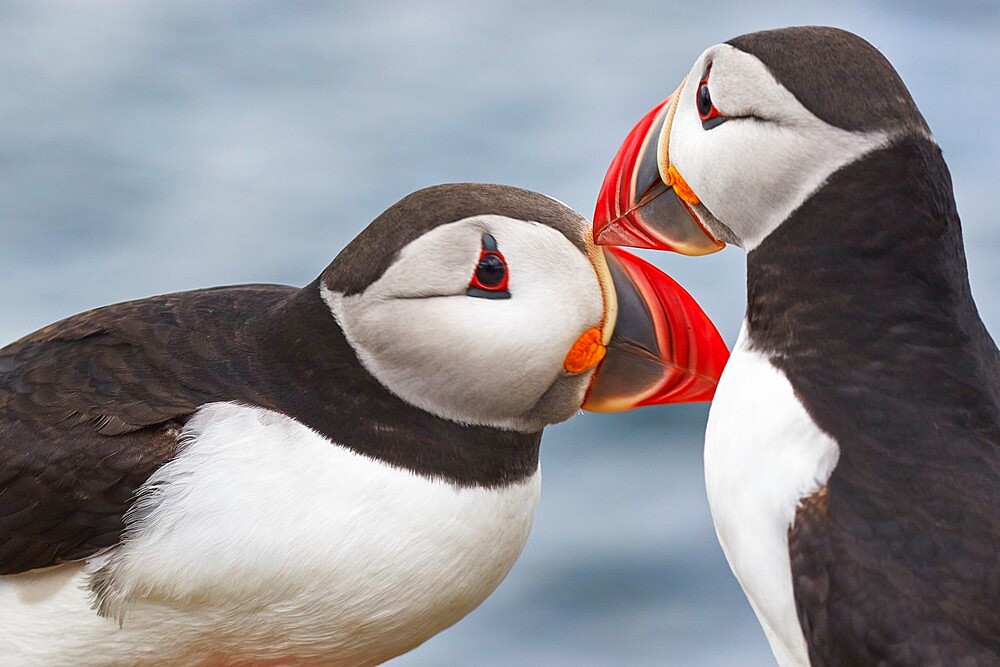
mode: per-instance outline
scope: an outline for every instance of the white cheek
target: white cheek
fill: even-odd
[[[595,271],[587,258],[559,232],[544,225],[484,215],[508,262],[510,299],[488,299],[466,296],[464,290],[473,264],[465,257],[452,270],[450,295],[427,298],[391,298],[382,295],[398,294],[406,283],[419,292],[419,283],[411,280],[411,271],[403,266],[410,260],[430,267],[432,255],[412,253],[364,293],[345,297],[327,292],[325,297],[366,368],[390,391],[406,401],[435,414],[461,422],[519,428],[519,418],[529,412],[563,374],[563,360],[582,331],[600,324],[603,314],[603,298]]]
[[[424,301],[408,300],[366,304],[358,296],[344,299],[345,312],[356,321],[353,330],[362,335],[366,364],[387,388],[411,403],[449,417],[458,417],[461,412],[449,410],[447,406],[469,406],[468,415],[497,419],[527,412],[548,385],[555,381],[559,364],[572,342],[566,343],[561,353],[558,334],[547,340],[539,340],[531,333],[554,328],[544,312],[534,313],[511,300],[495,301],[461,295]],[[548,374],[533,372],[536,368],[549,370]]]
[[[884,145],[889,138],[883,133],[853,133],[829,125],[808,112],[793,95],[781,86],[757,59],[727,46],[716,48],[709,84],[717,107],[724,112],[727,108],[755,114],[767,119],[734,118],[710,130],[703,129],[695,105],[695,95],[703,66],[700,60],[692,72],[679,100],[670,139],[670,160],[714,216],[733,231],[747,251],[755,247],[811,195],[837,169]]]
[[[401,254],[411,257],[411,261],[398,261],[389,268],[381,279],[367,289],[365,293],[371,301],[382,299],[417,299],[424,297],[464,293],[480,254],[482,228],[477,226],[473,233],[461,235],[427,234],[415,248],[404,248]]]

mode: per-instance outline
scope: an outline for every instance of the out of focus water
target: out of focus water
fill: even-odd
[[[936,134],[951,167],[966,236],[974,292],[989,329],[1000,334],[1000,226],[994,210],[1000,166],[1000,5],[993,0],[860,3],[848,0],[804,2],[479,2],[475,3],[81,2],[0,2],[0,341],[5,342],[71,313],[107,303],[176,290],[242,282],[307,283],[373,216],[411,190],[437,182],[466,180],[510,183],[549,193],[589,215],[608,160],[633,122],[674,87],[703,48],[747,31],[798,24],[833,24],[860,33],[881,48],[900,71]],[[761,633],[716,544],[704,496],[700,452],[706,407],[658,407],[622,416],[585,415],[548,431],[543,445],[544,491],[536,528],[521,560],[498,592],[466,620],[394,663],[400,665],[772,665]],[[689,288],[733,343],[743,311],[743,255],[730,249],[705,259],[656,254],[655,261]]]

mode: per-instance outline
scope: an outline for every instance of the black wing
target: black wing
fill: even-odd
[[[1000,665],[1000,612],[996,606],[997,563],[1000,556],[996,538],[973,530],[968,536],[939,526],[916,527],[908,517],[895,515],[884,508],[863,518],[837,499],[835,491],[828,487],[801,504],[788,537],[796,605],[813,667],[849,665]]]
[[[914,134],[841,168],[748,256],[748,324],[751,340],[787,377],[814,422],[838,443],[841,454],[824,493],[802,507],[789,534],[796,601],[814,665],[1000,665],[1000,353],[978,315],[969,286],[960,226],[948,172],[936,144]]]
[[[0,574],[11,574],[85,557],[119,542],[123,517],[136,489],[174,454],[177,434],[188,417],[203,403],[221,400],[254,401],[253,383],[249,381],[251,358],[247,323],[296,291],[292,287],[251,285],[168,295],[110,306],[70,317],[0,349]]]
[[[818,424],[838,441],[841,456],[824,490],[801,506],[789,534],[794,590],[813,665],[1000,665],[1000,390],[1000,354],[981,324],[969,324],[961,343],[947,348],[890,345],[872,357],[886,359],[884,367],[867,367],[865,359],[823,356],[775,362],[787,368],[797,393]],[[922,354],[918,362],[896,356]]]

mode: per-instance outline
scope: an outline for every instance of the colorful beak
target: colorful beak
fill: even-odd
[[[712,322],[690,295],[673,280],[651,264],[623,250],[611,247],[603,249],[617,300],[617,314],[613,331],[582,408],[598,412],[617,412],[648,405],[711,400],[729,355],[728,349]]]
[[[654,107],[629,133],[612,162],[605,177],[594,216],[594,241],[600,245],[617,245],[673,251],[689,255],[703,255],[719,251],[726,244],[714,238],[700,221],[693,208],[700,200],[670,163],[667,154],[669,135],[675,109],[676,94]]]

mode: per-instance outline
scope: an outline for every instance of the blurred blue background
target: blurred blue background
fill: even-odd
[[[423,2],[70,2],[0,2],[0,345],[68,314],[113,302],[183,289],[244,282],[308,283],[379,212],[413,189],[448,180],[511,183],[553,195],[589,216],[608,162],[632,123],[672,90],[704,47],[753,30],[799,24],[833,24],[859,33],[880,48],[899,70],[935,133],[952,170],[978,305],[993,335],[1000,333],[1000,227],[995,209],[1000,169],[1000,5],[995,0],[771,2]],[[393,665],[773,665],[762,634],[717,546],[704,496],[700,453],[706,406],[673,406],[614,416],[584,415],[547,431],[543,446],[544,492],[532,538],[508,580],[478,611]],[[659,253],[654,260],[694,293],[732,344],[743,313],[744,254],[737,248],[701,260]]]

